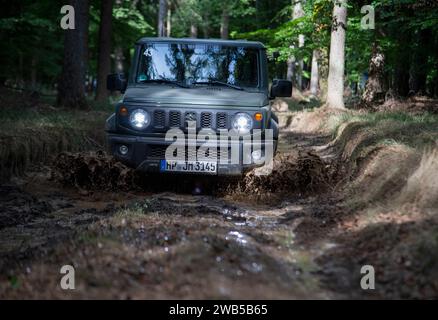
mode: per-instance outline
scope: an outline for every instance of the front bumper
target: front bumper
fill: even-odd
[[[138,170],[149,172],[160,172],[160,162],[165,159],[164,150],[173,142],[167,141],[162,137],[145,137],[108,133],[107,138],[110,153],[118,160],[127,165]],[[222,176],[232,176],[241,175],[248,170],[255,167],[264,165],[255,163],[252,159],[251,152],[244,152],[244,150],[252,150],[252,146],[251,142],[240,140],[240,141],[230,142],[235,145],[230,145],[229,148],[237,147],[239,150],[238,164],[230,161],[222,163],[218,160],[217,167],[217,175]],[[121,145],[128,146],[128,151],[125,155],[121,154],[119,149]],[[260,146],[263,153],[267,143],[266,141]],[[276,141],[273,142],[273,150],[276,150]],[[203,143],[196,143],[198,148]]]

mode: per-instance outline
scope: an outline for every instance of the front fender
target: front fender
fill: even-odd
[[[114,113],[106,120],[105,127],[105,131],[108,132],[115,132],[116,130],[116,124],[115,119],[116,121],[115,113]]]
[[[278,120],[274,119],[274,114],[272,114],[272,116],[270,120],[270,123],[269,128],[273,130],[273,138],[274,140],[278,140],[279,133],[279,129]]]

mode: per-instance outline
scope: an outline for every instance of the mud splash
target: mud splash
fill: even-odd
[[[72,186],[82,190],[100,190],[113,191],[117,190],[159,192],[171,191],[179,193],[190,193],[195,185],[201,185],[205,194],[221,196],[229,196],[236,199],[250,196],[252,200],[256,199],[263,200],[289,194],[308,194],[312,192],[320,192],[326,188],[329,182],[328,165],[315,153],[308,151],[299,151],[278,155],[273,161],[273,168],[271,174],[260,174],[265,168],[257,168],[250,171],[240,178],[227,178],[204,176],[184,176],[184,180],[178,175],[167,175],[164,180],[162,175],[148,174],[142,173],[125,166],[103,152],[83,153],[62,153],[54,160],[52,178],[65,186]]]
[[[108,191],[119,190],[132,190],[138,188],[138,174],[133,170],[116,161],[114,158],[110,157],[102,150],[97,152],[79,153],[70,153],[64,152],[59,154],[55,159],[53,163],[52,178],[65,186],[73,186],[79,189],[92,190],[104,190]]]
[[[330,182],[330,177],[328,171],[328,165],[315,153],[308,151],[298,151],[278,155],[273,161],[273,166],[271,174],[260,174],[265,168],[257,168],[247,173],[241,181],[227,186],[226,194],[235,199],[248,199],[252,201],[256,200],[261,201],[276,202],[284,196],[296,194],[304,194],[308,195],[315,192],[321,192],[326,189]]]

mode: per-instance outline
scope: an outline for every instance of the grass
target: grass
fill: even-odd
[[[393,145],[397,144],[404,145],[414,149],[423,150],[426,148],[436,146],[438,139],[438,115],[427,112],[415,115],[404,112],[357,113],[351,113],[349,112],[331,116],[327,121],[326,125],[334,138],[338,139],[342,136],[343,132],[349,124],[354,124],[357,128],[351,133],[361,132],[368,135],[368,140],[366,144],[380,145]],[[346,136],[346,141],[351,137]]]
[[[36,107],[31,107],[19,105],[14,105],[10,101],[0,109],[0,120],[2,124],[0,128],[0,180],[8,180],[11,176],[22,175],[30,165],[48,161],[52,157],[63,151],[76,151],[93,150],[105,148],[105,136],[104,131],[105,121],[114,109],[110,103],[98,104],[90,101],[91,110],[87,111],[60,109],[51,106],[51,100],[47,98]]]
[[[353,196],[349,203],[354,207],[368,207],[383,206],[387,208],[401,207],[408,203],[413,205],[423,211],[428,211],[437,206],[438,192],[437,182],[438,178],[438,115],[428,112],[416,114],[400,111],[371,113],[363,112],[348,112],[329,115],[325,121],[325,126],[332,135],[333,139],[332,145],[338,153],[341,165],[346,173],[344,179],[351,180],[347,185]]]

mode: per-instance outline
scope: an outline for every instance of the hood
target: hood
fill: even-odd
[[[267,94],[260,92],[247,92],[224,87],[214,87],[210,86],[206,87],[183,88],[167,85],[149,85],[147,86],[141,86],[131,87],[126,90],[124,97],[123,102],[161,104],[173,104],[210,105],[233,106],[263,107],[269,103]]]

